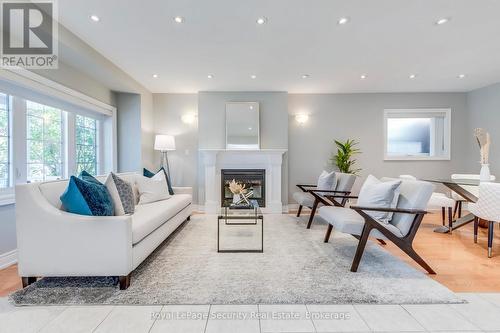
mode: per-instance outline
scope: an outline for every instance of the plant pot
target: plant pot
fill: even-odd
[[[489,182],[491,181],[491,177],[490,173],[489,164],[482,164],[481,166],[480,177],[480,181],[483,182]]]

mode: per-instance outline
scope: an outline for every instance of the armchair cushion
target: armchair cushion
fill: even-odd
[[[312,207],[314,203],[315,199],[313,195],[311,193],[307,192],[296,192],[292,194],[294,199],[299,205],[308,207]]]
[[[401,184],[401,180],[393,180],[381,181],[370,174],[365,181],[360,191],[357,205],[361,206],[370,207],[391,208],[395,208],[397,204],[399,196],[399,189]],[[376,220],[386,224],[391,220],[393,213],[389,212],[367,211],[367,214],[374,218]]]
[[[320,217],[333,226],[334,230],[344,233],[361,236],[365,222],[365,220],[359,213],[354,210],[349,208],[330,206],[322,206],[318,212]],[[402,237],[400,230],[391,224],[380,224],[384,227],[397,236]],[[381,233],[374,229],[370,235],[380,239],[388,239]]]
[[[331,190],[335,189],[337,181],[336,178],[336,174],[337,173],[333,172],[328,173],[327,171],[322,171],[322,172],[318,179],[317,184],[317,189],[320,190]]]

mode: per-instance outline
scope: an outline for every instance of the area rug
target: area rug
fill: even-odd
[[[153,254],[132,273],[130,288],[120,291],[115,277],[59,278],[44,278],[24,289],[14,293],[9,297],[15,305],[131,304],[149,305],[154,304],[357,304],[361,303],[394,304],[455,303],[463,302],[455,294],[420,271],[411,267],[373,242],[368,245],[357,273],[349,272],[358,241],[351,236],[333,232],[329,243],[322,242],[326,226],[316,222],[310,230],[305,229],[306,217],[298,218],[288,215],[264,215],[264,253],[217,253],[217,217],[212,215],[196,215],[172,237],[161,245]],[[258,226],[231,227],[228,239],[238,240],[232,246],[241,246],[247,235],[249,240],[259,239],[254,245],[261,244],[257,232]]]

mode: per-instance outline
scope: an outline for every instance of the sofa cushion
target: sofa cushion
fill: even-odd
[[[333,226],[334,230],[344,233],[355,235],[361,235],[365,222],[364,218],[359,213],[352,209],[348,208],[329,206],[326,206],[319,208],[318,213],[321,218]],[[402,237],[400,230],[391,224],[380,224],[397,236]],[[384,235],[377,230],[373,230],[370,235],[370,236],[382,239],[387,239]]]
[[[165,175],[166,180],[169,194],[171,195],[175,194],[172,187],[170,179],[170,175],[167,172],[162,166],[157,173],[156,174],[156,175],[161,172]],[[153,178],[155,175],[154,173],[145,168],[143,168],[143,176],[149,178]]]
[[[129,214],[133,214],[135,207],[135,199],[132,186],[130,183],[122,179],[112,172],[111,171],[105,182],[105,185],[112,199],[115,210],[115,215],[118,216]]]
[[[186,207],[192,203],[192,196],[188,194],[178,194],[172,196],[167,200],[158,201],[151,203],[136,206],[135,212],[132,216],[132,230],[133,244],[135,245],[166,222]]]
[[[166,177],[164,173],[160,172],[151,178],[145,177],[137,177],[136,182],[140,196],[138,205],[150,203],[167,199],[170,197],[167,186]]]
[[[293,197],[296,202],[300,205],[304,206],[312,208],[311,207],[313,206],[315,199],[313,195],[311,193],[301,191],[303,192],[297,192],[293,193]]]
[[[68,186],[65,192],[61,195],[60,199],[63,207],[68,212],[82,215],[103,216],[112,216],[114,212],[113,202],[105,186],[98,182],[86,181],[73,176],[71,176]]]

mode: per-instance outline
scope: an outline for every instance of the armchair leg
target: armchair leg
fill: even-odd
[[[492,247],[494,232],[494,222],[490,221],[489,220],[488,235],[488,258],[491,258],[492,256]]]
[[[459,201],[458,212],[458,218],[461,218],[462,214],[462,201]]]
[[[126,290],[130,285],[130,274],[129,274],[125,276],[119,276],[119,282],[120,290]]]
[[[319,203],[319,200],[317,199],[315,199],[315,201],[313,205],[309,219],[307,226],[307,229],[310,229],[312,224],[317,207]]]
[[[442,218],[442,225],[445,226],[445,207],[443,207],[441,208]]]
[[[386,245],[386,242],[382,239],[377,239],[378,242],[382,245]]]
[[[363,227],[363,231],[357,248],[355,256],[353,260],[351,268],[351,272],[357,272],[358,267],[364,251],[370,233],[372,228],[365,223],[365,226]]]
[[[458,208],[459,204],[459,201],[456,201],[455,203],[453,215],[453,218],[455,218]]]
[[[25,288],[35,282],[36,282],[37,278],[35,277],[21,277],[22,283],[22,287]]]
[[[301,212],[303,207],[302,205],[299,205],[298,211],[296,216],[299,217],[300,217]]]
[[[474,217],[474,243],[477,243],[478,235],[479,219],[478,217]]]
[[[422,267],[430,274],[436,274],[436,272],[420,257],[411,246],[402,250],[406,253],[416,262]]]
[[[449,233],[451,236],[453,227],[452,208],[450,207],[448,207],[448,219]],[[443,226],[444,224],[444,219],[443,221]]]
[[[331,224],[328,224],[327,230],[325,235],[324,242],[324,243],[328,243],[333,227]]]

